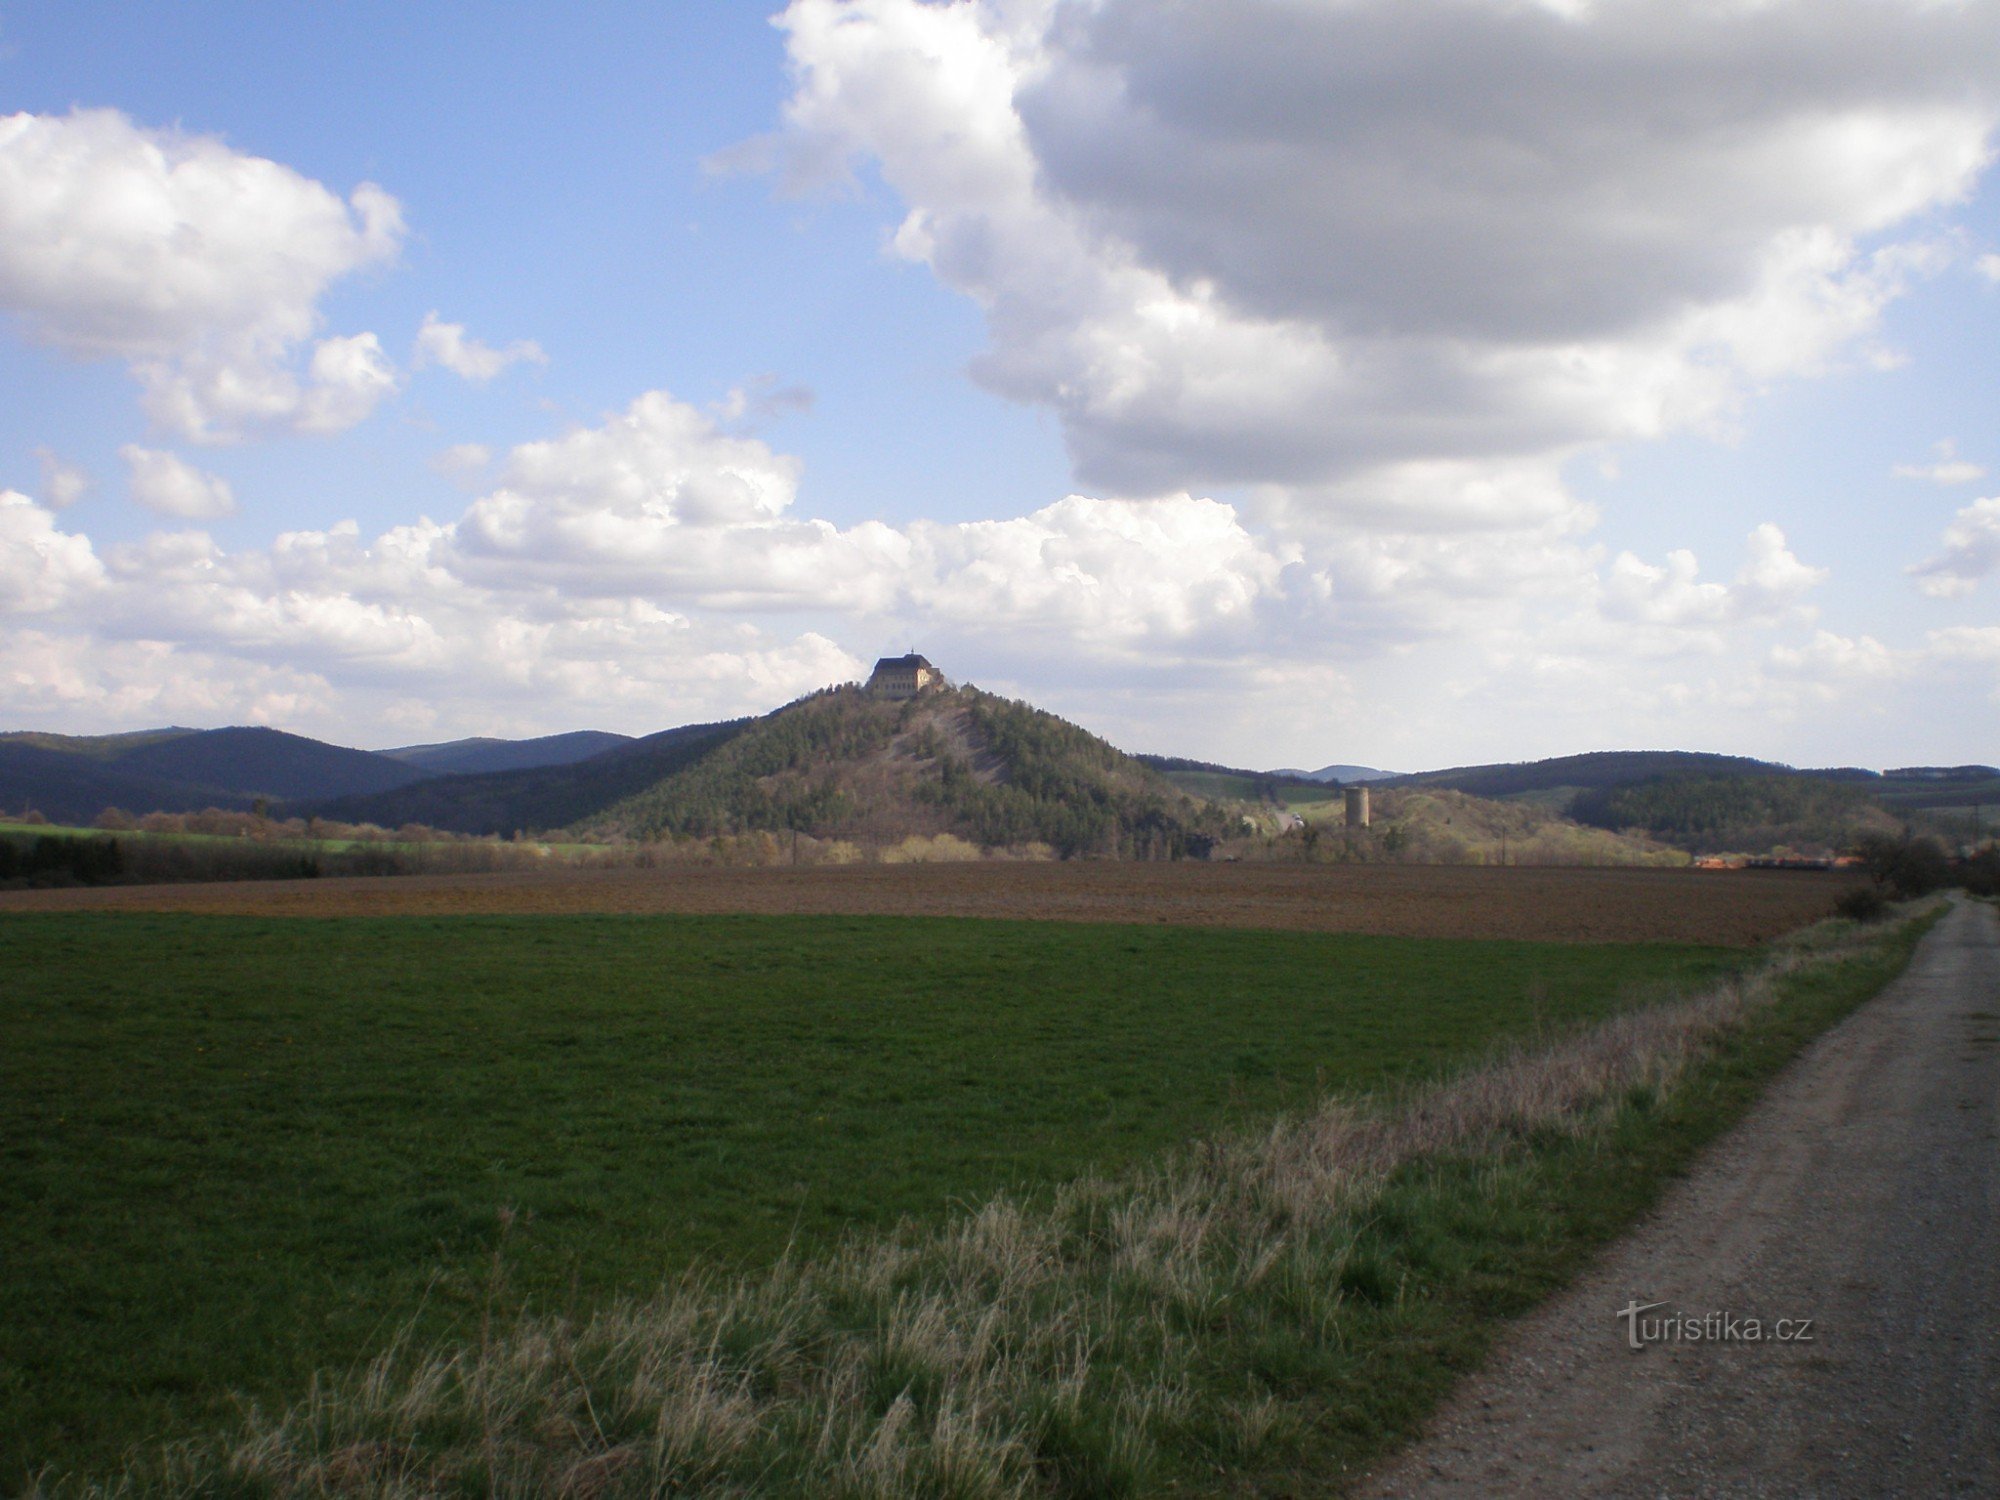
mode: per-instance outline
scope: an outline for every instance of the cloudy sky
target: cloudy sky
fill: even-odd
[[[361,746],[590,727],[637,732],[768,708],[915,645],[957,678],[1031,699],[1136,748],[1260,765],[1358,761],[1404,769],[1622,747],[1682,747],[1871,766],[2000,759],[2000,219],[1990,163],[2000,135],[2000,0],[798,0],[775,15],[741,1],[324,5],[0,3],[0,727],[92,731],[261,722]]]

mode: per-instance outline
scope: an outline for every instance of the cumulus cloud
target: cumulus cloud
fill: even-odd
[[[1713,625],[1777,619],[1796,606],[1805,593],[1828,577],[1826,570],[1802,563],[1790,550],[1782,530],[1767,522],[1748,535],[1748,559],[1731,584],[1697,581],[1698,563],[1694,553],[1683,548],[1669,553],[1663,566],[1647,564],[1628,551],[1620,553],[1611,563],[1605,583],[1605,612],[1609,617],[1655,625]]]
[[[1950,486],[1973,483],[1985,477],[1987,471],[1983,466],[1963,460],[1957,454],[1955,442],[1946,438],[1935,445],[1933,462],[1921,465],[1897,465],[1893,471],[1895,477],[1927,480],[1940,485]]]
[[[43,501],[52,510],[62,510],[77,502],[89,490],[90,478],[83,470],[67,462],[47,447],[36,448],[35,453],[41,472]]]
[[[1923,593],[1936,598],[1952,598],[1969,592],[2000,567],[2000,496],[1980,499],[1961,509],[1943,534],[1943,552],[1906,570]]]
[[[103,568],[87,537],[61,532],[53,515],[17,491],[0,490],[0,612],[15,614],[41,613],[83,600],[96,590],[103,578]]]
[[[360,421],[395,383],[373,334],[319,339],[319,300],[336,281],[395,258],[404,233],[400,204],[376,185],[363,183],[346,199],[281,164],[235,150],[217,138],[141,126],[114,109],[78,110],[62,117],[19,113],[0,119],[0,304],[29,336],[80,357],[122,359],[140,382],[147,412],[158,426],[194,442],[226,442],[270,426],[329,432]]]
[[[437,312],[428,312],[419,331],[413,363],[417,369],[434,364],[475,383],[489,382],[512,364],[525,363],[547,364],[547,356],[535,340],[521,340],[499,350],[468,336],[464,325],[440,321]]]
[[[1656,567],[1623,556],[1608,566],[1566,515],[1514,531],[1273,528],[1230,502],[1184,493],[1135,499],[1072,494],[1020,516],[986,521],[840,525],[798,513],[798,462],[657,391],[594,424],[514,448],[494,461],[491,485],[451,521],[421,520],[366,537],[355,522],[283,534],[268,546],[231,552],[201,530],[177,529],[99,549],[20,496],[0,512],[0,609],[31,624],[40,645],[11,647],[22,712],[44,704],[122,722],[171,702],[170,678],[202,674],[220,714],[242,717],[296,704],[301,726],[352,737],[357,721],[415,732],[536,731],[594,722],[636,729],[757,710],[864,671],[868,651],[913,642],[989,686],[1014,687],[1145,745],[1174,745],[1162,723],[1189,722],[1184,749],[1260,757],[1272,730],[1364,702],[1373,678],[1418,652],[1443,653],[1437,691],[1472,722],[1547,721],[1553,704],[1626,703],[1639,722],[1663,701],[1726,700],[1723,684],[1687,685],[1685,662],[1753,662],[1751,643],[1804,621],[1800,598],[1824,575],[1797,559],[1776,527],[1758,527],[1731,581],[1703,582],[1691,556]],[[149,483],[188,519],[217,502],[214,481],[167,453],[131,449],[136,489]],[[1785,690],[1810,697],[1796,668]],[[1173,704],[1210,706],[1175,720]]]
[[[118,451],[128,470],[131,498],[144,508],[166,516],[194,520],[222,518],[236,513],[237,506],[231,486],[223,479],[186,463],[174,453],[127,444]]]
[[[794,189],[872,167],[907,206],[893,246],[985,309],[991,340],[974,373],[991,389],[1056,411],[1085,482],[1129,494],[1238,482],[1290,486],[1324,507],[1366,498],[1373,480],[1428,464],[1549,458],[1579,445],[1714,424],[1759,382],[1821,367],[1872,336],[1882,307],[1946,254],[1910,224],[1971,190],[2000,110],[2000,28],[1990,8],[1872,0],[1695,5],[1656,0],[1565,10],[1487,0],[1363,0],[1339,6],[1230,3],[796,0],[781,17],[798,81],[781,132],[722,164],[775,164]]]

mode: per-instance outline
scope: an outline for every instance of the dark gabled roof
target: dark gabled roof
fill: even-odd
[[[899,657],[885,657],[878,660],[874,669],[877,672],[899,668],[938,670],[923,656],[915,652]]]

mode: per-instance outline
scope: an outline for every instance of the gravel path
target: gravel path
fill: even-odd
[[[1905,976],[1801,1056],[1747,1119],[1578,1285],[1525,1322],[1486,1370],[1463,1386],[1424,1439],[1358,1488],[1366,1496],[1786,1495],[1841,1496],[2000,1495],[2000,921],[1991,907],[1963,901],[1926,938]],[[1660,1320],[1680,1314],[1682,1331],[1711,1312],[1760,1321],[1764,1340],[1672,1338]],[[1775,1341],[1775,1320],[1812,1318],[1808,1340]],[[1621,1319],[1630,1303],[1666,1305]],[[1643,1347],[1627,1346],[1635,1324]]]

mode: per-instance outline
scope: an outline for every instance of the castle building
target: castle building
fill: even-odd
[[[926,691],[947,686],[944,675],[922,655],[911,653],[900,657],[886,657],[878,660],[866,686],[869,692],[892,699],[911,699]]]

